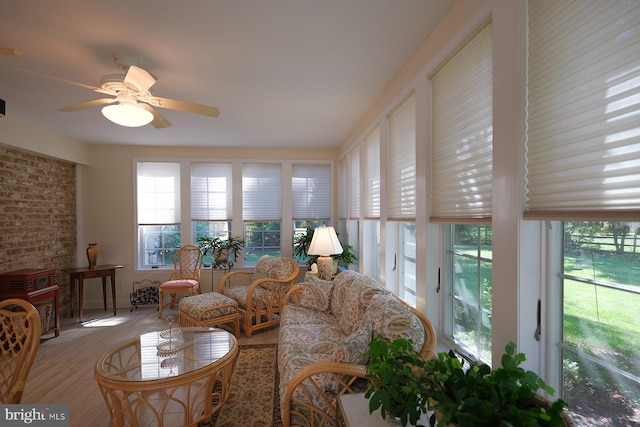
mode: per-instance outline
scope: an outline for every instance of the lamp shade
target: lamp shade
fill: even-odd
[[[328,256],[336,254],[341,254],[343,250],[334,228],[323,226],[315,228],[311,243],[307,252],[308,255]]]
[[[113,105],[109,105],[102,108],[102,114],[109,120],[119,125],[129,127],[138,127],[143,126],[149,123],[153,120],[153,113],[135,105],[127,104],[115,104]]]

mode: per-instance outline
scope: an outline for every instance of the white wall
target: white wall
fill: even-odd
[[[89,164],[88,156],[86,144],[82,143],[54,133],[47,129],[39,127],[35,124],[27,123],[13,117],[6,116],[0,119],[0,143],[10,146],[16,147],[28,151],[46,155],[55,158],[69,161],[79,164]]]

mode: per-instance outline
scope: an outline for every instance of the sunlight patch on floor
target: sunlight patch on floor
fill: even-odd
[[[116,326],[126,322],[128,319],[125,317],[114,317],[112,318],[98,319],[86,321],[82,323],[82,327],[103,327]]]

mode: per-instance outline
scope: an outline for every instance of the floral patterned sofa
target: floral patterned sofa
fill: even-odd
[[[287,427],[291,425],[314,426],[336,426],[336,395],[353,392],[358,379],[365,376],[366,353],[372,337],[379,333],[390,338],[401,336],[412,339],[416,349],[427,359],[434,355],[436,344],[436,332],[427,318],[373,279],[353,271],[344,271],[336,276],[333,281],[325,281],[307,274],[304,284],[294,285],[288,293],[281,313],[278,352],[279,388],[283,425]]]

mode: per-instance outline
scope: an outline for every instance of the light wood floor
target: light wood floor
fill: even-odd
[[[53,334],[46,336],[41,342],[36,359],[29,375],[22,403],[52,404],[68,404],[70,408],[70,427],[106,427],[111,425],[104,400],[93,377],[94,365],[102,353],[121,342],[147,332],[162,330],[168,326],[163,320],[157,318],[157,310],[153,307],[142,307],[130,313],[128,308],[118,308],[118,316],[113,316],[111,312],[85,310],[83,316],[85,320],[81,325],[76,318],[71,319],[67,318],[61,319],[61,332],[59,337],[53,338]],[[249,339],[242,335],[238,340],[239,344],[259,344],[278,343],[278,328],[273,328],[255,334]],[[173,315],[177,321],[177,310],[165,309],[162,316]]]

